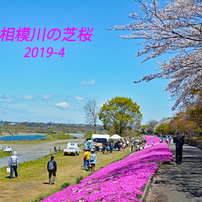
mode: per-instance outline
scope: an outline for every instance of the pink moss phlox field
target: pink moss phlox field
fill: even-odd
[[[152,136],[146,136],[147,144],[148,142],[150,146],[154,140],[154,145],[141,150],[135,152],[122,160],[120,160],[104,167],[91,175],[82,180],[79,184],[71,185],[63,190],[52,195],[44,199],[43,202],[83,202],[106,201],[125,201],[123,202],[132,201],[139,202],[140,200],[138,196],[142,195],[143,193],[141,189],[147,182],[150,176],[154,174],[158,165],[158,162],[163,162],[167,160],[172,160],[172,154],[167,144],[163,143],[159,144],[160,139]]]

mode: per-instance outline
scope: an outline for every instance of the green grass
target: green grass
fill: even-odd
[[[7,157],[13,155],[7,152],[2,151],[4,150],[0,150],[0,158],[2,158]]]
[[[82,179],[84,179],[84,177],[83,176],[79,176],[78,178],[77,176],[76,183],[77,184],[79,184]]]
[[[21,141],[0,141],[0,144],[7,144],[11,145],[12,143],[12,145],[19,144],[36,144],[45,143],[49,143],[60,140],[61,139],[44,139],[42,140],[35,140],[31,141],[27,140]],[[81,141],[78,139],[74,139],[74,143],[75,142]],[[73,140],[71,139],[63,139],[61,140],[66,140],[68,142],[69,140]],[[64,142],[59,142],[56,144],[64,144]]]
[[[84,152],[81,152],[79,156],[64,156],[62,151],[54,153],[54,156],[58,166],[58,170],[56,176],[56,182],[53,186],[48,185],[48,180],[47,163],[50,159],[51,154],[47,156],[37,160],[28,162],[20,163],[18,170],[19,177],[16,179],[8,180],[9,173],[6,173],[6,167],[0,169],[0,187],[2,199],[4,201],[8,200],[13,201],[19,201],[23,202],[28,201],[33,201],[37,202],[65,188],[71,184],[72,185],[79,183],[82,179],[86,177],[90,174],[92,174],[95,172],[86,172],[83,166],[83,156]],[[101,153],[96,153],[98,160],[95,169],[97,171],[103,167],[116,161],[122,159],[129,154],[129,148],[127,148],[125,152],[121,151],[117,152],[115,151],[109,155],[104,155]],[[9,191],[8,193],[7,187],[9,187]]]
[[[44,199],[48,197],[49,196],[50,196],[56,192],[61,191],[71,185],[70,183],[66,182],[62,184],[60,188],[56,191],[55,192],[51,192],[44,196],[40,196],[36,199],[32,202],[39,202]],[[77,177],[76,180],[76,184],[79,184],[81,180],[88,176],[92,175],[94,172],[90,172],[89,174],[88,172],[88,175],[84,177],[82,176]],[[124,156],[120,158],[115,160],[116,161],[110,162],[112,163],[122,160],[126,157],[130,155],[130,154],[134,152],[129,152],[131,153],[127,154]],[[101,166],[100,165],[99,170],[103,168],[105,166]]]
[[[11,145],[16,144],[35,144],[46,143],[51,142],[56,140],[57,139],[53,139],[49,140],[35,140],[31,141],[27,140],[21,141],[0,141],[0,143],[5,144],[9,144],[9,145],[13,144]]]
[[[66,182],[62,184],[59,190],[61,191],[62,190],[68,187],[69,185],[70,187],[70,184]]]
[[[202,136],[197,135],[196,137],[200,139],[202,139]]]
[[[166,164],[160,164],[160,168],[166,167],[168,165]]]
[[[50,193],[45,196],[40,196],[36,198],[33,202],[40,202],[42,200],[55,193],[56,192],[51,192],[53,193]],[[65,184],[64,182],[58,190],[59,191],[61,191],[71,185],[67,182],[65,182]]]

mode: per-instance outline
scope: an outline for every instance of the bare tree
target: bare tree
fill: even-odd
[[[146,127],[146,132],[149,133],[153,133],[155,125],[158,123],[156,120],[152,119],[153,120],[148,121]]]
[[[85,117],[87,123],[91,125],[93,124],[94,126],[94,130],[96,135],[96,128],[98,113],[97,108],[97,104],[95,100],[89,100],[84,107]]]

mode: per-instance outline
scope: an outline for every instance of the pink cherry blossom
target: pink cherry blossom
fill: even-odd
[[[202,36],[201,38],[202,30],[202,4],[200,0],[175,0],[167,1],[165,5],[161,6],[156,0],[134,0],[139,3],[141,12],[140,16],[134,12],[128,16],[133,20],[131,24],[125,25],[116,25],[108,30],[127,30],[132,32],[132,34],[118,36],[124,39],[144,39],[143,45],[144,49],[142,51],[138,52],[136,56],[146,55],[146,58],[142,62],[146,61],[152,58],[155,58],[166,53],[174,53],[174,57],[170,58],[169,61],[159,62],[158,73],[148,75],[139,80],[134,82],[135,83],[143,81],[147,82],[156,78],[168,79],[170,80],[165,90],[170,92],[172,98],[177,99],[172,109],[174,110],[180,103],[184,105],[189,105],[193,98],[199,96],[190,94],[190,89],[202,90],[201,79],[202,81],[202,56],[201,52]]]

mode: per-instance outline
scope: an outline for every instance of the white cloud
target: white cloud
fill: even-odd
[[[19,100],[22,98],[19,96],[14,97]]]
[[[11,99],[0,99],[0,102],[6,102],[4,103],[9,102],[9,103],[13,100]]]
[[[84,98],[82,97],[76,96],[75,99],[79,101],[84,100]]]
[[[95,78],[94,80],[93,80],[89,82],[84,81],[80,84],[84,87],[87,87],[91,85],[94,85],[96,80]]]
[[[46,100],[51,98],[53,96],[50,94],[46,94],[48,95],[44,95],[43,98],[44,99]]]
[[[69,104],[65,102],[61,102],[63,103],[57,103],[53,104],[53,106],[59,108],[57,109],[62,109],[63,110],[68,108],[69,106]]]
[[[29,100],[33,99],[34,96],[32,95],[28,95],[23,97],[25,100]]]

